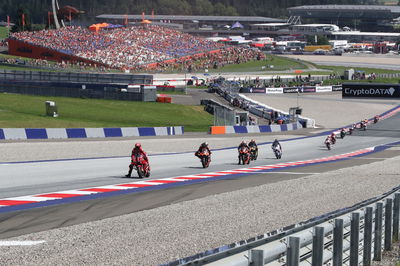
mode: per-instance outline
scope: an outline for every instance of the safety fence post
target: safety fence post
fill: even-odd
[[[395,193],[394,199],[393,216],[393,239],[394,241],[398,241],[399,239],[399,231],[400,205],[400,193]]]
[[[262,250],[252,249],[251,251],[250,249],[251,266],[263,266],[264,264],[264,250]]]
[[[322,266],[323,264],[323,260],[324,240],[324,227],[323,227],[318,226],[314,227],[313,241],[312,246],[312,266]]]
[[[359,250],[359,237],[360,229],[359,225],[360,219],[360,213],[356,212],[352,212],[351,222],[350,243],[350,266],[358,266]]]
[[[286,254],[287,256],[287,266],[297,266],[299,265],[300,255],[300,238],[298,237],[289,237],[289,243]]]
[[[375,224],[374,233],[375,231],[374,238],[374,261],[381,261],[382,257],[382,229],[383,209],[383,204],[382,202],[378,202],[377,204],[376,202],[375,220]]]
[[[364,221],[364,237],[363,258],[363,265],[366,266],[370,266],[371,264],[371,258],[372,238],[372,233],[373,213],[373,208],[371,207],[367,207],[366,209]]]
[[[344,223],[343,219],[335,219],[335,221],[333,233],[333,266],[341,266],[343,261],[343,235]]]
[[[392,246],[392,219],[393,205],[393,201],[391,198],[387,198],[386,200],[385,211],[385,232],[384,245],[384,249],[387,251],[391,250]]]

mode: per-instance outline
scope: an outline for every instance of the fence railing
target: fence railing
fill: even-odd
[[[68,72],[54,72],[32,71],[25,71],[7,70],[3,69],[5,70],[0,70],[0,80],[32,81],[60,82],[73,82],[96,83],[116,83],[139,84],[153,84],[153,75],[139,75],[119,73],[90,73]]]
[[[164,265],[229,265],[242,266],[281,265],[291,266],[306,265],[331,265],[335,266],[344,265],[371,265],[372,261],[381,261],[383,249],[387,251],[392,249],[392,242],[399,240],[400,194],[400,186],[379,197],[367,200],[352,207],[343,209],[315,218],[303,223],[295,225],[247,240],[201,253],[190,257],[166,264]]]

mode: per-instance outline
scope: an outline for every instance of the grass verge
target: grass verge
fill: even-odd
[[[36,128],[101,127],[141,127],[172,126],[184,126],[186,131],[192,132],[207,131],[213,122],[212,116],[204,111],[202,106],[191,106],[151,102],[139,102],[73,98],[33,96],[1,93],[0,96],[0,128]],[[58,118],[49,117],[45,116],[45,100],[55,101],[58,107],[59,114]]]
[[[268,54],[264,60],[254,61],[239,64],[227,65],[223,67],[216,69],[209,69],[209,72],[215,73],[216,72],[249,72],[272,71],[293,70],[300,69],[305,69],[308,67],[300,61]]]

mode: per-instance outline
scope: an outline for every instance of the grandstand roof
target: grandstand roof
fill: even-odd
[[[175,15],[156,15],[152,16],[147,14],[144,18],[152,20],[162,20],[185,21],[215,21],[234,22],[238,21],[257,22],[285,22],[285,20],[273,18],[266,17],[246,16],[197,16]],[[103,14],[95,17],[98,19],[117,19],[124,20],[128,15],[128,19],[135,20],[141,20],[143,15],[135,15],[107,14]]]

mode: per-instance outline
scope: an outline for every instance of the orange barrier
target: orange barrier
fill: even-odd
[[[226,127],[224,126],[211,126],[211,134],[225,134],[226,132]]]
[[[156,102],[169,103],[173,102],[172,101],[172,98],[168,96],[159,96],[156,98]]]

